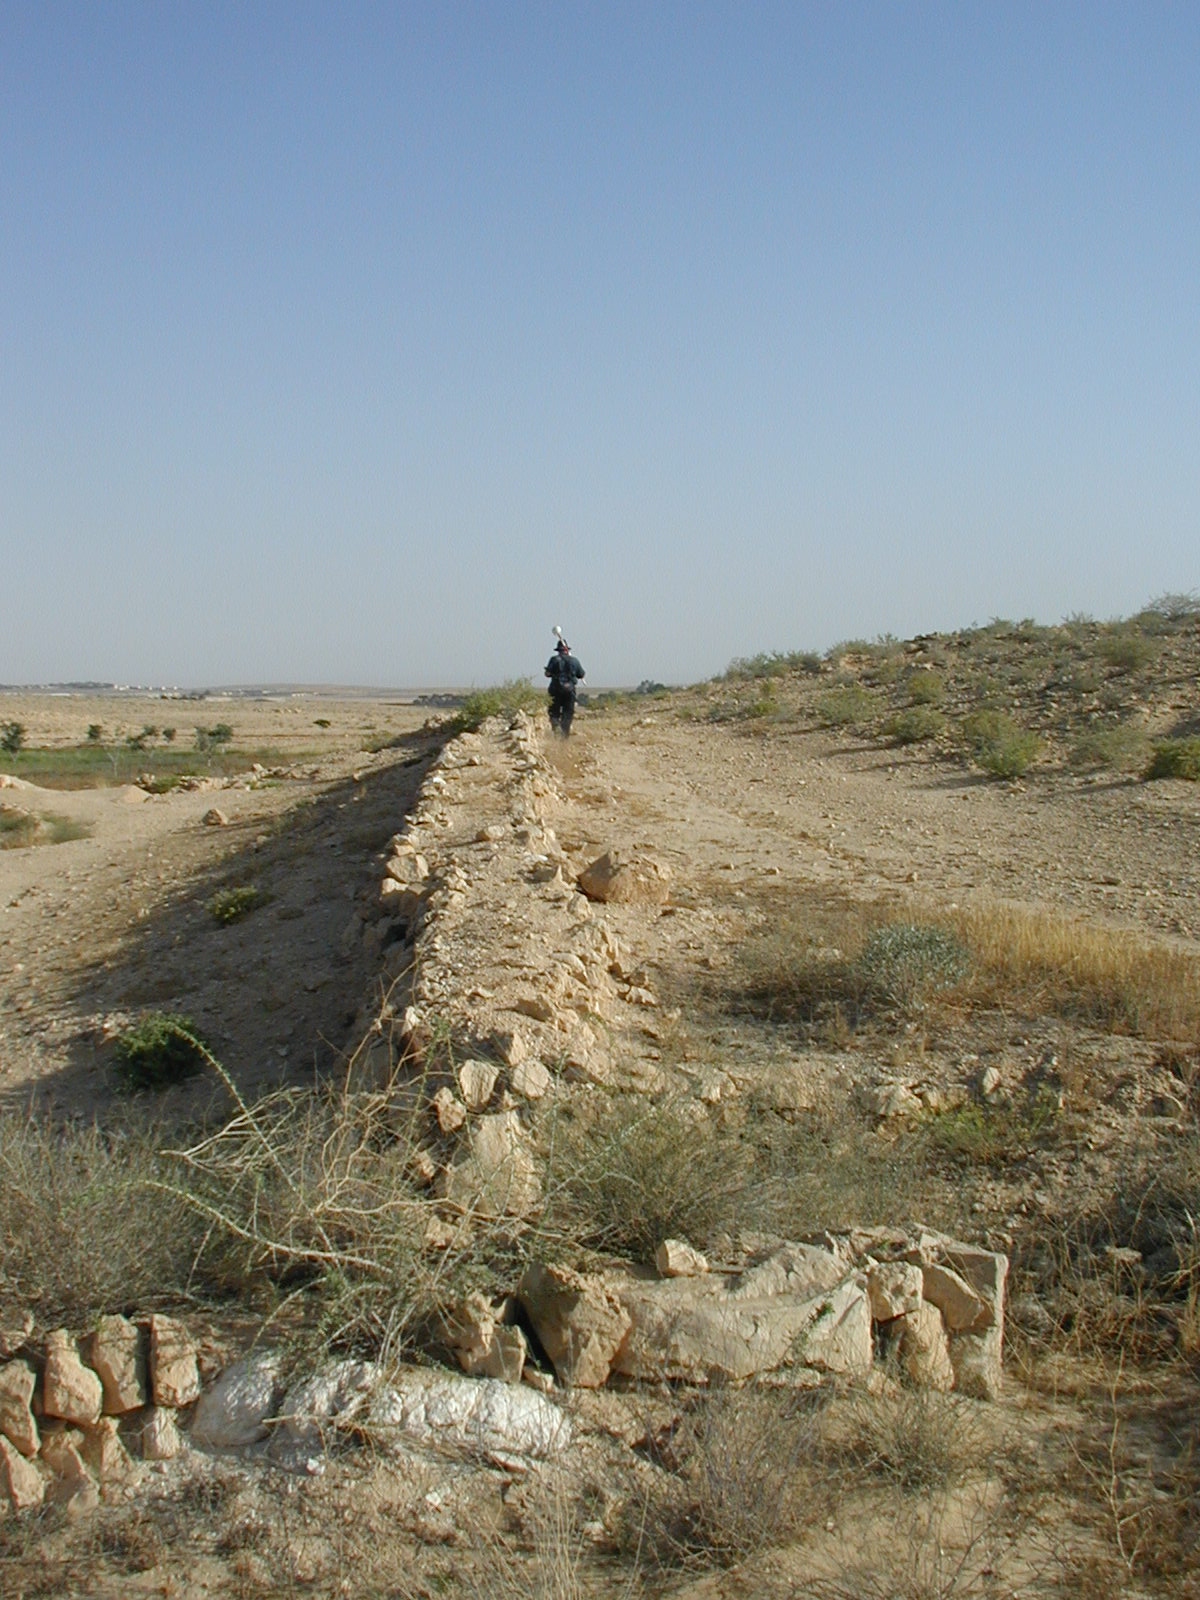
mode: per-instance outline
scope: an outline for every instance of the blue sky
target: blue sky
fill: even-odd
[[[1195,5],[356,3],[0,3],[0,682],[93,678],[186,685],[291,681],[392,685],[483,684],[539,670],[561,622],[594,682],[695,681],[742,655],[1010,617],[1130,614],[1152,595],[1200,586],[1200,11]]]

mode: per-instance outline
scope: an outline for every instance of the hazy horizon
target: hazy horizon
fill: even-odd
[[[699,681],[760,650],[827,649],[841,638],[951,630],[993,617],[1129,616],[1154,595],[1200,585],[1200,96],[1200,11],[1186,7],[667,3],[537,10],[493,0],[442,8],[367,0],[84,4],[0,0],[0,537],[5,585],[0,681],[481,685],[539,673],[560,622],[596,685]]]

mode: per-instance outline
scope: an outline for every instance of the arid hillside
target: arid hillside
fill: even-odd
[[[1179,597],[1122,624],[1017,625],[748,660],[695,688],[592,698],[565,743],[518,703],[477,727],[368,701],[203,709],[210,740],[162,737],[163,706],[5,697],[0,723],[24,729],[0,801],[13,847],[0,851],[0,1450],[10,1513],[0,1521],[0,1586],[5,1594],[837,1596],[1200,1595],[1200,1386],[1200,615]],[[59,1397],[61,1351],[99,1371],[98,1328],[150,1361],[150,1386],[78,1418]],[[224,1377],[250,1350],[275,1362],[249,1435],[221,1435],[212,1418]],[[158,1345],[178,1328],[200,1387],[157,1395]],[[96,758],[108,751],[105,787],[54,787]],[[155,1018],[180,1050],[154,1055]]]

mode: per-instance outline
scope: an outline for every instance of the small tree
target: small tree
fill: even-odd
[[[104,730],[102,725],[98,723],[93,723],[88,726],[87,733],[87,741],[91,744],[98,744],[102,743]]]
[[[169,744],[174,742],[177,732],[176,728],[172,726],[162,728],[162,738],[164,742]]]
[[[8,754],[13,756],[17,755],[25,743],[26,729],[24,725],[16,721],[11,721],[0,726],[0,747]]]

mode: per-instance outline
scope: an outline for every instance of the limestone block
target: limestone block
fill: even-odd
[[[815,1245],[788,1243],[773,1250],[763,1259],[753,1264],[734,1281],[728,1292],[733,1298],[760,1299],[775,1296],[808,1297],[834,1288],[847,1277],[847,1264],[831,1251]]]
[[[115,1417],[103,1416],[95,1426],[85,1431],[80,1452],[84,1462],[102,1489],[126,1482],[133,1476],[134,1466],[119,1434],[119,1425]]]
[[[959,1392],[974,1398],[991,1401],[999,1398],[1002,1390],[1002,1327],[994,1325],[981,1332],[958,1333],[951,1336],[949,1342],[949,1358],[954,1371],[955,1387]]]
[[[647,1381],[677,1380],[703,1382],[719,1378],[740,1380],[788,1366],[808,1365],[849,1374],[867,1373],[873,1360],[869,1305],[864,1281],[853,1275],[829,1291],[808,1295],[780,1293],[750,1297],[726,1289],[721,1281],[712,1277],[647,1281],[630,1278],[616,1281],[611,1287],[630,1317],[630,1330],[612,1361],[612,1371]]]
[[[702,1275],[709,1271],[709,1264],[706,1257],[683,1240],[668,1239],[661,1242],[655,1252],[655,1267],[661,1277],[690,1277]]]
[[[181,1407],[188,1405],[199,1397],[201,1389],[194,1342],[182,1323],[168,1316],[157,1315],[149,1317],[150,1347],[149,1371],[154,1402],[157,1406]]]
[[[279,1425],[272,1435],[270,1451],[274,1458],[289,1466],[302,1466],[323,1453],[327,1437],[350,1425],[364,1412],[371,1392],[379,1382],[379,1369],[374,1362],[346,1359],[302,1380],[291,1388],[285,1397],[277,1419]]]
[[[452,1134],[462,1128],[467,1119],[467,1112],[465,1107],[444,1084],[431,1098],[440,1131],[445,1134]]]
[[[490,1100],[499,1074],[499,1067],[494,1063],[478,1059],[468,1059],[459,1066],[457,1074],[461,1098],[469,1111],[483,1111]]]
[[[992,1311],[984,1299],[972,1289],[965,1279],[948,1267],[932,1263],[921,1265],[923,1298],[939,1309],[948,1332],[979,1330],[993,1321]]]
[[[212,1387],[200,1396],[190,1429],[192,1440],[214,1449],[233,1450],[245,1448],[267,1437],[269,1419],[273,1416],[282,1394],[279,1356],[269,1352],[247,1357],[225,1369]]]
[[[643,854],[625,855],[617,851],[610,851],[595,860],[579,875],[578,885],[589,901],[646,906],[657,906],[667,903],[670,891],[670,872],[666,866],[653,857]]]
[[[896,1355],[902,1370],[909,1380],[919,1387],[947,1392],[955,1386],[955,1374],[951,1363],[946,1332],[941,1312],[929,1302],[923,1300],[918,1307],[895,1321]]]
[[[39,1429],[32,1413],[31,1403],[36,1382],[36,1375],[32,1366],[23,1360],[7,1362],[0,1370],[0,1434],[8,1439],[21,1454],[31,1458],[37,1454],[40,1446]]]
[[[147,1411],[140,1433],[140,1448],[143,1459],[149,1461],[162,1461],[174,1459],[183,1451],[183,1439],[177,1424],[175,1413],[171,1408],[152,1405]]]
[[[552,1080],[550,1072],[542,1062],[534,1057],[518,1064],[512,1071],[510,1080],[513,1091],[527,1100],[538,1100],[548,1092]]]
[[[88,1345],[88,1362],[100,1378],[103,1386],[102,1412],[107,1415],[118,1415],[145,1405],[148,1399],[147,1368],[142,1334],[134,1323],[118,1314],[101,1317]]]
[[[46,1415],[86,1425],[94,1424],[101,1415],[103,1388],[100,1378],[82,1363],[75,1339],[65,1330],[58,1330],[48,1335],[43,1380],[43,1410]]]
[[[562,1267],[535,1264],[525,1270],[517,1294],[561,1383],[587,1388],[601,1387],[608,1377],[614,1357],[630,1329],[630,1314],[603,1282]]]
[[[910,1262],[884,1262],[873,1264],[867,1272],[867,1282],[873,1320],[885,1322],[916,1310],[921,1302],[923,1278],[920,1266]]]
[[[540,1203],[542,1190],[536,1162],[515,1110],[481,1117],[469,1127],[467,1156],[444,1170],[438,1185],[441,1197],[460,1210],[484,1218],[530,1215]]]
[[[43,1503],[45,1496],[45,1481],[37,1466],[26,1459],[6,1437],[0,1436],[0,1506],[18,1512],[34,1509]]]

